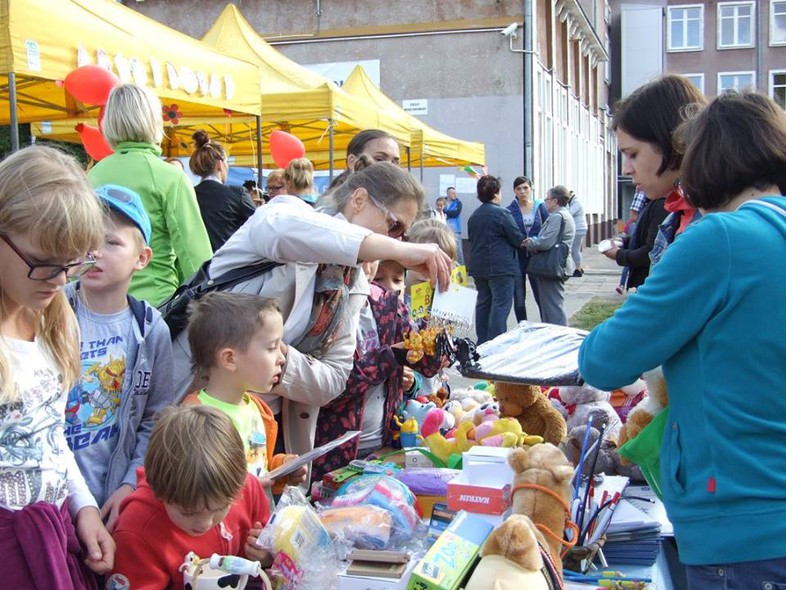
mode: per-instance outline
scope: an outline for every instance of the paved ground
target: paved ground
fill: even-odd
[[[616,293],[615,289],[619,283],[621,268],[613,261],[598,252],[597,248],[593,246],[585,249],[583,253],[583,266],[585,270],[584,276],[580,278],[571,278],[566,282],[565,293],[565,299],[566,311],[569,318],[579,310],[594,297],[599,296],[622,301],[625,297]],[[471,386],[477,383],[478,379],[466,379],[456,372],[449,370],[450,382],[453,387]],[[527,303],[528,317],[529,321],[539,321],[540,317],[537,307],[528,286]],[[508,321],[508,328],[513,328],[517,323],[512,311]]]

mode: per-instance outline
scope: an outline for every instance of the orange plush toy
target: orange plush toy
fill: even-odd
[[[668,393],[662,367],[658,367],[642,375],[647,385],[647,395],[628,413],[626,422],[620,432],[618,448],[628,441],[634,438],[664,409],[668,406]]]
[[[516,418],[520,423],[523,431],[530,435],[538,435],[543,437],[544,441],[557,445],[567,436],[566,420],[552,404],[538,386],[497,381],[495,391],[497,400],[500,405],[500,415]]]

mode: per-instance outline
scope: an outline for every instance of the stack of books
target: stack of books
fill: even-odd
[[[658,557],[662,536],[673,534],[673,529],[667,519],[662,504],[646,486],[629,486],[624,493],[606,531],[607,539],[603,549],[606,559],[611,563],[651,566]]]

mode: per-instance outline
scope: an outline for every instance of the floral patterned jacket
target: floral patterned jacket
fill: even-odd
[[[393,345],[402,341],[412,328],[409,313],[405,305],[399,300],[397,291],[387,291],[375,284],[371,288],[369,304],[376,323],[380,346],[361,355],[356,349],[354,364],[343,393],[320,409],[314,446],[319,446],[336,439],[347,431],[359,429],[362,422],[366,393],[370,387],[382,383],[386,384],[386,398],[384,410],[384,424],[383,445],[391,445],[394,422],[393,418],[400,410],[403,399],[403,389],[402,385],[404,350],[394,353]],[[312,462],[312,481],[319,481],[325,473],[346,465],[356,458],[359,439],[356,438]],[[412,368],[429,377],[436,375],[440,368],[440,359],[426,355],[417,363],[411,364]]]

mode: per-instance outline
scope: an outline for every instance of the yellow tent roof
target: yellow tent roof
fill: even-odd
[[[447,166],[473,164],[485,165],[485,147],[483,143],[464,141],[451,137],[432,128],[405,111],[383,93],[371,80],[361,66],[356,66],[341,87],[348,93],[362,100],[376,105],[380,110],[385,112],[410,128],[412,136],[412,166],[419,166],[422,157],[423,166]]]
[[[0,92],[0,124],[7,124],[10,120],[7,72],[14,72],[16,79],[19,122],[25,122],[71,118],[89,113],[97,114],[97,109],[76,102],[65,89],[55,83],[80,65],[95,63],[106,65],[125,81],[150,86],[166,103],[176,103],[187,117],[219,116],[224,108],[251,114],[260,114],[259,70],[257,66],[226,55],[116,2],[108,0],[0,0]]]
[[[333,82],[287,58],[257,34],[235,5],[228,4],[202,39],[204,43],[227,54],[258,65],[261,71],[262,121],[266,136],[268,130],[279,128],[289,131],[301,139],[306,146],[307,156],[318,165],[323,162],[315,154],[329,151],[330,119],[333,123],[334,152],[338,157],[344,158],[346,145],[357,131],[367,128],[380,128],[388,132],[403,146],[410,146],[410,128],[398,120],[392,120],[373,106],[346,93]],[[248,153],[248,141],[240,145],[228,146],[234,156],[238,157]],[[226,137],[237,136],[234,129],[229,129]]]

